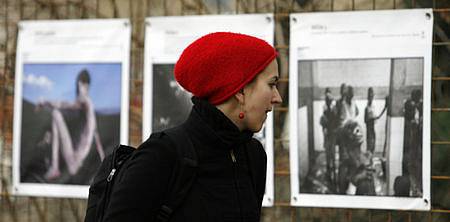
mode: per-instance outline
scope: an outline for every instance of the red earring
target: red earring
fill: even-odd
[[[245,113],[241,112],[239,114],[239,119],[243,119],[244,118],[244,114]]]

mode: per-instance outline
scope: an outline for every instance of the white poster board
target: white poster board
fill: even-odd
[[[290,33],[290,121],[291,204],[297,206],[419,210],[429,210],[431,205],[430,196],[430,135],[431,61],[433,14],[431,9],[415,9],[413,10],[341,12],[329,13],[311,13],[291,14],[290,19],[291,28]]]
[[[128,144],[128,109],[129,59],[131,28],[129,20],[121,19],[105,20],[25,21],[18,23],[19,28],[16,63],[13,150],[13,193],[18,195],[87,198],[89,185],[104,156],[109,154],[118,143]]]
[[[143,86],[144,90],[143,103],[143,141],[149,137],[151,133],[157,131],[175,126],[182,123],[188,116],[192,106],[189,93],[182,89],[174,79],[173,70],[175,64],[185,47],[198,38],[209,33],[221,31],[225,31],[234,32],[251,35],[263,39],[273,46],[274,19],[272,14],[248,14],[246,15],[230,15],[196,16],[152,17],[146,19],[145,53],[144,66],[144,82]],[[267,155],[267,170],[266,191],[263,202],[263,206],[272,206],[274,201],[273,194],[273,116],[270,112],[266,121],[263,131],[265,135],[256,135],[264,145]]]

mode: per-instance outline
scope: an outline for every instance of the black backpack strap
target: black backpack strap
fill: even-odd
[[[97,222],[102,221],[106,211],[105,211],[109,203],[110,198],[114,184],[116,180],[117,174],[125,163],[136,149],[133,147],[128,146],[119,144],[114,149],[112,153],[106,156],[97,172],[91,185],[89,189],[88,207],[86,213],[85,222]]]
[[[195,180],[196,176],[198,163],[197,162],[197,154],[189,137],[184,126],[180,124],[180,126],[166,130],[163,133],[167,135],[175,146],[178,155],[178,159],[174,167],[169,184],[167,195],[156,217],[157,221],[164,222],[169,221],[172,215],[173,211],[177,209],[183,202],[191,188]]]

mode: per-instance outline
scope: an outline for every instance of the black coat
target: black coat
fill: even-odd
[[[219,110],[205,101],[193,98],[194,105],[190,115],[186,121],[187,131],[198,156],[199,165],[196,180],[182,205],[173,213],[172,222],[183,221],[192,221],[199,222],[204,221],[225,222],[238,221],[253,222],[259,221],[262,201],[265,190],[266,164],[266,155],[262,146],[257,140],[252,138],[252,133],[247,131],[240,132],[236,126]],[[151,221],[161,206],[168,184],[172,169],[177,157],[173,144],[168,140],[167,136],[157,139],[150,138],[142,144],[128,162],[123,174],[119,177],[112,194],[111,201],[105,216],[106,221]],[[233,163],[232,152],[237,162]]]

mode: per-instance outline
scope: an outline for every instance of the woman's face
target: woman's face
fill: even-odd
[[[260,131],[267,117],[268,112],[272,111],[274,104],[280,104],[282,100],[277,88],[278,79],[279,79],[278,69],[278,65],[275,58],[261,73],[257,75],[253,81],[244,87],[244,102],[243,107],[245,115],[243,122],[244,128],[248,129],[254,132]]]

